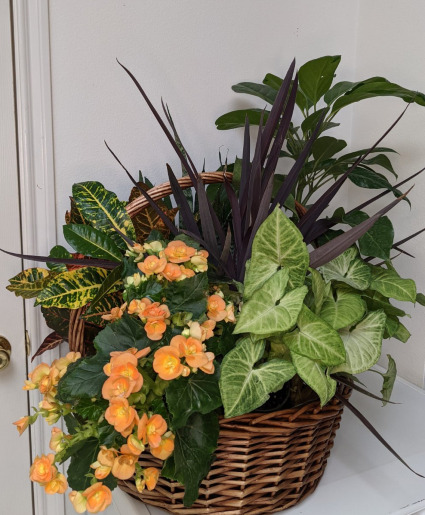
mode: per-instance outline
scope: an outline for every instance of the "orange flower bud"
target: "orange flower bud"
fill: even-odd
[[[58,473],[51,481],[44,485],[45,492],[48,494],[57,494],[55,493],[61,494],[65,493],[68,487],[68,483],[64,475],[60,473]]]
[[[168,260],[172,263],[182,263],[188,261],[196,253],[196,249],[192,247],[187,246],[183,241],[178,240],[174,240],[169,243],[164,252]]]
[[[144,274],[149,277],[154,274],[158,274],[162,272],[167,265],[167,261],[165,257],[161,256],[162,253],[160,253],[160,257],[153,255],[148,256],[143,262],[138,263],[138,267],[142,272]]]
[[[64,440],[66,436],[61,429],[57,427],[53,427],[51,431],[51,437],[49,445],[50,449],[56,453],[61,451],[63,449],[64,445]]]
[[[198,272],[206,272],[208,269],[208,260],[207,262],[208,253],[205,251],[201,251],[195,255],[191,258],[191,264],[196,268],[194,269]]]
[[[128,437],[126,445],[122,447],[122,452],[125,454],[132,454],[137,456],[141,454],[145,449],[145,447],[141,441],[133,434],[132,434]],[[125,451],[124,449],[125,446]]]
[[[225,302],[222,297],[216,294],[209,296],[207,303],[207,310],[208,308],[207,317],[217,322],[223,320],[227,315],[226,306]]]
[[[111,504],[112,500],[112,495],[110,489],[106,486],[101,483],[102,482],[97,482],[84,491],[82,494],[87,500],[86,506],[86,510],[90,513],[97,513],[104,510]]]
[[[171,433],[169,436],[165,436],[161,438],[160,444],[156,447],[151,447],[150,450],[151,454],[158,459],[165,460],[173,453],[174,449],[174,440],[175,436]]]
[[[37,456],[34,461],[30,468],[30,479],[41,484],[45,484],[49,482],[56,476],[57,472],[57,468],[53,465],[54,461],[54,454],[51,453],[47,455]]]
[[[155,352],[153,364],[153,368],[160,378],[166,380],[170,380],[174,379],[178,377],[182,374],[183,370],[183,366],[180,360],[180,354],[178,350],[170,346],[164,346],[159,349]]]
[[[154,467],[149,467],[144,470],[144,477],[146,486],[150,491],[154,489],[155,488],[159,478],[160,473],[158,469]]]
[[[146,483],[145,480],[139,477],[140,478],[137,478],[135,482],[136,488],[139,493],[141,493],[144,491]]]
[[[135,465],[137,461],[137,456],[130,454],[124,454],[115,458],[112,468],[112,473],[115,477],[119,479],[124,480],[131,478],[135,472]]]
[[[21,435],[26,429],[28,426],[30,421],[30,417],[28,416],[24,416],[17,421],[12,423],[16,426],[20,436]]]

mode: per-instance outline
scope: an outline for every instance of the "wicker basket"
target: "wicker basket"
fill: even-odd
[[[183,504],[184,488],[176,482],[160,478],[155,490],[138,493],[134,481],[119,481],[119,488],[147,504],[157,506],[173,514],[196,515],[211,514],[234,515],[249,515],[273,513],[286,509],[298,503],[314,491],[324,472],[336,432],[339,427],[343,409],[342,403],[335,398],[322,409],[317,403],[311,403],[299,408],[264,414],[252,413],[233,418],[220,420],[220,432],[216,458],[206,479],[202,482],[198,499],[192,507],[186,508]],[[139,462],[142,467],[155,466],[161,468],[162,462],[145,453],[140,456]],[[352,391],[346,387],[341,392],[347,399]]]

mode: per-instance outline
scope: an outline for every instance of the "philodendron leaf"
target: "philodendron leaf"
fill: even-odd
[[[337,330],[354,324],[358,322],[363,318],[366,309],[366,305],[360,295],[348,292],[343,289],[336,289],[336,300],[331,292],[324,301],[320,315],[320,317],[328,323],[332,327]]]
[[[298,328],[293,332],[283,335],[283,342],[291,351],[314,360],[322,365],[329,366],[344,363],[346,358],[344,345],[337,331],[336,331],[320,317],[316,315],[304,305],[303,305],[297,321]]]
[[[414,303],[416,300],[416,283],[411,279],[402,279],[395,271],[375,266],[376,267],[371,267],[372,281],[370,286],[372,290],[375,290],[382,294],[384,297],[391,298],[402,301],[409,301]]]
[[[259,109],[253,109],[237,110],[225,114],[219,117],[215,122],[216,126],[218,130],[227,130],[245,126],[246,117],[248,117],[250,127],[251,126],[259,125],[262,117],[263,117],[263,124],[265,124],[268,118],[270,111]]]
[[[311,272],[312,285],[311,285],[314,298],[314,311],[316,315],[319,315],[321,311],[323,303],[329,294],[331,290],[331,283],[326,283],[323,279],[321,274],[315,269],[309,268],[310,274]]]
[[[321,266],[321,272],[326,281],[334,280],[343,282],[359,290],[364,290],[369,287],[371,280],[371,272],[369,266],[356,256],[359,254],[355,247],[351,247],[342,254],[328,263]]]
[[[268,335],[277,332],[285,332],[292,328],[295,324],[303,302],[308,290],[306,286],[300,287],[285,293],[287,286],[289,277],[289,273],[288,269],[281,269],[266,281],[263,286],[252,295],[251,299],[244,304],[233,334],[249,333],[257,335]],[[251,270],[254,265],[251,262]]]
[[[339,332],[344,343],[347,357],[346,363],[337,366],[332,369],[332,373],[341,372],[352,374],[357,374],[365,371],[375,365],[379,358],[381,353],[382,340],[385,327],[386,316],[382,309],[378,311],[370,312],[365,318],[352,329],[348,328],[344,329]]]
[[[335,72],[341,60],[341,56],[325,56],[309,61],[300,67],[298,75],[300,88],[309,99],[315,104],[319,101],[322,96],[328,91],[333,81]]]
[[[246,336],[239,341],[236,347],[223,358],[220,382],[220,389],[226,418],[241,415],[252,411],[259,407],[267,401],[270,393],[278,390],[295,375],[295,370],[291,362],[280,359],[273,359],[256,367],[256,363],[263,357],[265,346],[265,341],[256,341],[250,336]]]
[[[396,364],[393,358],[387,353],[388,363],[388,367],[386,373],[382,374],[383,380],[383,385],[381,391],[382,396],[384,400],[383,405],[384,405],[390,400],[396,378],[397,372]]]
[[[35,298],[45,287],[50,279],[48,270],[40,268],[31,268],[21,272],[9,280],[10,284],[6,287],[9,291],[14,292],[16,296],[20,296],[26,299]]]
[[[123,261],[123,254],[119,247],[114,242],[105,232],[96,229],[88,225],[71,224],[63,226],[63,233],[67,243],[73,247],[75,251],[86,256],[102,259],[106,259],[119,262]]]
[[[282,267],[289,270],[289,286],[296,287],[303,285],[309,261],[309,255],[301,233],[296,227],[283,213],[278,205],[260,227],[253,241],[251,261],[249,271],[246,273],[244,295],[247,299]]]
[[[320,399],[321,406],[323,406],[332,399],[335,394],[337,384],[335,380],[327,375],[324,367],[319,364],[315,361],[291,351],[294,368],[301,379],[316,392]]]
[[[90,181],[73,185],[73,197],[77,207],[83,216],[94,228],[107,233],[121,249],[127,249],[126,244],[119,234],[114,230],[116,229],[133,240],[136,240],[136,234],[131,220],[125,209],[125,203],[120,201],[115,194],[105,189],[100,182]]]
[[[96,295],[107,275],[107,271],[101,268],[89,267],[85,267],[76,270],[64,272],[56,276],[39,294],[36,301],[37,305],[41,304],[44,307],[52,307],[76,309],[85,305],[91,301]]]
[[[166,390],[166,399],[169,410],[173,416],[172,423],[173,430],[177,429],[187,424],[187,419],[194,413],[198,413],[205,414],[209,413],[222,405],[218,381],[220,374],[219,366],[216,364],[214,374],[206,374],[200,371],[196,374],[192,374],[188,377],[180,377],[174,381],[172,387]]]

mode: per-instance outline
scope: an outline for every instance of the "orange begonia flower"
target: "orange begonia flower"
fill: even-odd
[[[105,418],[110,424],[114,426],[115,430],[125,436],[131,433],[133,427],[137,420],[137,414],[135,409],[129,405],[127,399],[119,397],[115,397],[110,400],[110,404],[105,413]]]
[[[57,427],[53,427],[51,431],[51,436],[49,444],[50,449],[56,453],[60,452],[64,447],[66,443],[66,440],[70,439],[72,437],[69,435],[65,435],[61,429]]]
[[[121,452],[124,454],[132,454],[137,456],[141,454],[145,449],[145,447],[143,443],[133,434],[132,434],[128,437],[127,442],[127,444],[124,444],[121,448]]]
[[[179,350],[180,357],[185,357],[187,364],[191,367],[196,368],[200,368],[208,363],[208,358],[206,357],[202,343],[198,340],[194,338],[190,337],[186,339],[183,335],[177,335],[172,338],[169,345]]]
[[[166,267],[164,269],[161,273],[161,275],[167,279],[169,281],[174,281],[181,277],[182,273],[180,267],[176,264],[171,263],[167,263]]]
[[[200,370],[207,374],[213,374],[215,370],[214,363],[215,354],[211,352],[206,352],[205,354],[208,360],[208,362],[204,365],[200,367],[199,366]]]
[[[57,494],[55,493],[61,494],[65,493],[68,487],[68,483],[65,476],[63,474],[59,473],[51,480],[51,481],[44,485],[45,492],[48,494]]]
[[[57,472],[57,468],[53,465],[54,461],[54,453],[49,453],[48,455],[36,456],[34,461],[30,468],[30,479],[41,484],[45,484],[49,482],[56,476]]]
[[[16,426],[20,436],[22,434],[26,429],[28,426],[30,421],[30,417],[29,416],[25,416],[14,422],[12,423]]]
[[[207,259],[208,257],[208,253],[209,252],[201,250],[203,251],[198,251],[191,259],[191,263],[195,268],[196,271],[202,273],[202,272],[206,272],[208,269],[208,263]]]
[[[180,376],[183,372],[183,366],[180,360],[180,355],[179,351],[175,348],[170,346],[164,346],[159,349],[155,352],[153,364],[153,368],[160,378],[166,380],[171,380],[176,378]]]
[[[180,265],[181,274],[180,277],[175,281],[181,281],[194,276],[195,275],[195,271],[186,267],[182,265]]]
[[[112,468],[112,475],[119,479],[124,480],[131,478],[135,472],[135,468],[137,460],[137,456],[130,454],[124,454],[115,458]]]
[[[148,256],[143,262],[139,262],[137,266],[146,276],[150,276],[154,274],[158,274],[163,271],[167,264],[167,260],[165,257],[161,256],[162,252],[161,251],[159,259],[157,256],[153,255]]]
[[[213,330],[215,329],[216,323],[215,321],[210,319],[202,323],[201,326],[202,334],[201,341],[204,341],[214,336],[214,334]]]
[[[175,240],[170,242],[164,251],[167,258],[171,263],[182,263],[190,260],[191,257],[196,254],[196,249],[192,247],[187,246],[184,242],[179,240]]]
[[[166,323],[162,320],[151,320],[153,321],[148,320],[144,327],[148,338],[153,341],[160,341],[163,335],[166,330]]]
[[[124,311],[126,308],[126,303],[119,307],[112,308],[109,314],[103,315],[100,317],[105,320],[113,322],[119,319],[123,316]]]
[[[170,312],[168,307],[164,304],[160,305],[158,301],[149,306],[141,313],[140,318],[150,320],[148,321],[163,320],[170,317]]]
[[[70,503],[71,502],[75,511],[80,514],[84,513],[86,510],[87,500],[83,495],[81,492],[78,492],[74,490],[69,494]]]
[[[102,397],[107,400],[111,400],[112,398],[119,397],[128,398],[134,389],[135,382],[128,378],[123,376],[117,375],[113,375],[104,382],[102,389]]]
[[[138,431],[137,435],[139,440],[140,440],[145,444],[149,443],[150,447],[154,448],[159,446],[161,442],[161,437],[167,430],[167,423],[160,414],[154,414],[149,420],[145,412],[140,420],[138,426]]]
[[[90,513],[97,513],[104,510],[111,504],[112,500],[112,495],[110,489],[106,486],[101,483],[102,482],[97,482],[84,491],[82,494],[87,500],[86,506],[86,510]]]
[[[25,385],[23,387],[24,390],[30,390],[38,388],[40,383],[46,376],[48,377],[50,373],[50,366],[43,362],[38,365],[32,372],[28,374],[28,380],[25,381]]]
[[[173,453],[174,449],[174,440],[175,436],[173,434],[169,434],[171,435],[162,437],[160,444],[156,447],[151,447],[150,450],[151,454],[158,459],[165,460]]]
[[[222,297],[216,294],[209,296],[207,303],[207,310],[208,308],[207,317],[217,322],[223,320],[227,315],[226,306],[225,302]]]
[[[126,351],[114,351],[110,353],[111,358],[110,363],[106,364],[103,369],[104,373],[109,376],[112,374],[112,370],[116,367],[121,365],[125,365],[129,363],[137,368],[138,360],[150,353],[150,347],[140,350],[133,347],[125,350]]]
[[[228,322],[235,323],[236,321],[236,320],[234,312],[234,307],[233,303],[229,303],[226,307],[226,312],[227,314],[225,318],[224,317],[224,321],[228,323]]]
[[[53,361],[51,367],[51,375],[52,377],[57,375],[56,382],[57,383],[59,379],[63,377],[67,370],[68,366],[76,361],[81,358],[81,352],[69,352],[65,357],[59,358]]]
[[[130,303],[128,307],[128,313],[131,314],[136,314],[138,315],[146,309],[151,303],[150,299],[145,298],[141,300],[137,299],[133,299]]]
[[[153,467],[149,467],[144,470],[144,478],[146,486],[150,491],[154,489],[155,488],[159,478],[160,472],[157,468]]]
[[[97,461],[90,465],[91,468],[95,469],[95,477],[100,480],[108,476],[111,471],[114,461],[117,455],[117,451],[114,449],[108,449],[103,446],[99,452],[97,457]]]

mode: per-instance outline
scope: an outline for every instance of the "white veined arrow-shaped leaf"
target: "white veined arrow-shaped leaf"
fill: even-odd
[[[332,327],[336,330],[351,326],[361,320],[365,314],[366,306],[362,298],[358,295],[346,291],[342,289],[338,289],[336,292],[337,297],[336,300],[331,292],[327,297],[324,302],[319,316]]]
[[[255,341],[248,336],[241,339],[235,348],[230,351],[223,359],[219,384],[226,418],[240,415],[250,412],[259,407],[267,401],[270,393],[278,390],[295,375],[295,370],[291,362],[281,359],[273,359],[255,368],[255,364],[263,357],[265,346],[265,341]]]
[[[303,381],[315,391],[320,398],[321,406],[323,406],[332,399],[336,391],[336,381],[327,375],[324,367],[319,364],[315,361],[291,351],[292,360],[297,373]]]
[[[247,300],[257,290],[282,267],[289,269],[289,283],[292,288],[303,285],[309,262],[309,255],[301,233],[297,228],[284,214],[278,206],[263,223],[258,230],[253,242],[251,262],[244,281],[244,296]]]
[[[282,269],[277,272],[258,290],[253,294],[252,298],[243,305],[239,319],[234,330],[234,334],[249,333],[262,336],[271,334],[277,332],[285,332],[292,328],[295,324],[305,296],[308,290],[306,286],[298,287],[286,294],[285,293],[289,277],[289,273],[288,269]]]
[[[343,282],[359,290],[364,290],[369,287],[371,280],[371,272],[369,266],[357,257],[358,252],[355,247],[351,247],[342,254],[325,265],[320,267],[323,276],[327,282],[334,280]]]
[[[372,276],[371,289],[377,291],[388,298],[393,298],[397,300],[404,301],[416,302],[416,283],[411,279],[402,279],[395,271],[377,267],[372,267]]]
[[[297,323],[298,329],[290,333],[283,336],[283,342],[291,351],[316,361],[323,365],[331,366],[344,363],[346,358],[344,345],[337,331],[303,305]]]
[[[313,310],[316,315],[319,315],[321,311],[323,303],[330,292],[331,288],[331,283],[326,283],[323,279],[321,274],[315,269],[309,268],[311,275],[311,286],[314,299],[314,308]]]
[[[386,316],[383,310],[371,312],[351,330],[347,328],[340,331],[339,332],[344,343],[347,358],[345,363],[337,366],[332,369],[332,373],[341,372],[345,372],[351,374],[357,374],[365,371],[375,365],[379,358],[381,353],[382,340],[385,327]]]

